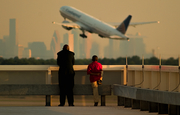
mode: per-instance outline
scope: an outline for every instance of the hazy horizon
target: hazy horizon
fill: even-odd
[[[60,26],[52,24],[52,21],[60,22],[64,21],[59,12],[59,8],[64,5],[72,6],[80,10],[97,18],[106,22],[122,22],[130,13],[132,16],[131,22],[137,22],[158,21],[161,23],[157,24],[151,24],[134,27],[129,27],[126,34],[136,34],[138,31],[143,36],[147,36],[144,38],[144,42],[146,45],[146,52],[151,52],[152,49],[156,50],[160,53],[162,58],[173,57],[178,57],[180,54],[180,46],[178,46],[178,42],[180,42],[179,37],[178,31],[180,27],[178,11],[180,11],[179,5],[180,1],[176,0],[171,1],[165,0],[130,0],[122,1],[118,0],[108,1],[104,2],[103,0],[96,1],[94,0],[88,1],[80,0],[76,1],[70,0],[62,1],[64,0],[54,0],[50,1],[42,0],[31,0],[27,1],[23,0],[1,0],[0,9],[0,39],[3,39],[3,36],[9,35],[9,19],[13,18],[17,19],[18,23],[18,43],[26,47],[27,47],[28,42],[33,42],[38,41],[45,42],[47,49],[49,49],[51,40],[54,32],[56,29],[60,33],[60,37],[63,38],[63,34],[67,33],[67,30],[65,30]],[[108,45],[108,39],[103,39],[94,34],[93,33],[92,38],[98,42],[101,41],[102,44],[99,45],[102,47]]]

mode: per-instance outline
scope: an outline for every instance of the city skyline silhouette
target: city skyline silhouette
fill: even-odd
[[[42,41],[28,42],[28,47],[24,47],[23,45],[18,43],[18,34],[19,36],[18,29],[18,20],[14,19],[9,19],[9,29],[10,33],[9,36],[4,36],[3,40],[0,40],[0,47],[1,45],[0,51],[0,55],[4,58],[12,58],[17,56],[19,58],[29,58],[33,57],[39,59],[49,59],[51,58],[56,59],[57,57],[57,52],[62,49],[63,44],[67,44],[70,46],[70,50],[76,53],[75,57],[78,59],[90,59],[92,55],[97,55],[101,58],[114,58],[137,55],[138,56],[145,55],[143,56],[147,57],[147,53],[145,51],[145,45],[141,36],[137,35],[138,38],[133,39],[129,42],[127,41],[122,43],[120,40],[110,40],[109,38],[109,42],[108,46],[103,49],[100,49],[100,46],[98,42],[93,40],[92,35],[93,34],[87,33],[88,37],[89,38],[83,39],[79,36],[80,31],[76,29],[68,32],[64,34],[62,39],[59,35],[59,32],[56,30],[54,31],[50,45],[50,50],[48,50],[46,44]],[[148,57],[149,57],[154,55],[149,54]]]

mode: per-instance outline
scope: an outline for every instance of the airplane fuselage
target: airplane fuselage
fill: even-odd
[[[117,29],[110,25],[98,19],[83,12],[75,8],[68,6],[62,6],[59,11],[60,11],[60,13],[66,20],[66,18],[76,23],[81,27],[80,29],[88,31],[92,33],[96,33],[104,37],[108,37],[107,38],[111,36],[111,35],[124,36],[122,37],[127,38],[127,37],[123,35],[125,34],[120,33]]]

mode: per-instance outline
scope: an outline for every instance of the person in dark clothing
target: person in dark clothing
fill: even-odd
[[[67,97],[69,106],[75,106],[73,105],[74,101],[73,91],[74,83],[74,79],[75,73],[73,67],[75,61],[74,56],[75,54],[73,52],[69,51],[69,46],[67,44],[63,46],[63,50],[62,50],[56,54],[58,55],[57,59],[57,65],[59,65],[59,69],[58,76],[59,80],[60,94],[60,105],[57,106],[63,106],[65,105],[66,95]]]

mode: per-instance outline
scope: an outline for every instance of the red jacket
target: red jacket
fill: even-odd
[[[101,73],[102,69],[102,65],[98,62],[97,61],[93,61],[92,63],[88,65],[87,72],[87,74],[94,73]],[[92,82],[100,80],[101,75],[90,75],[90,82]]]

